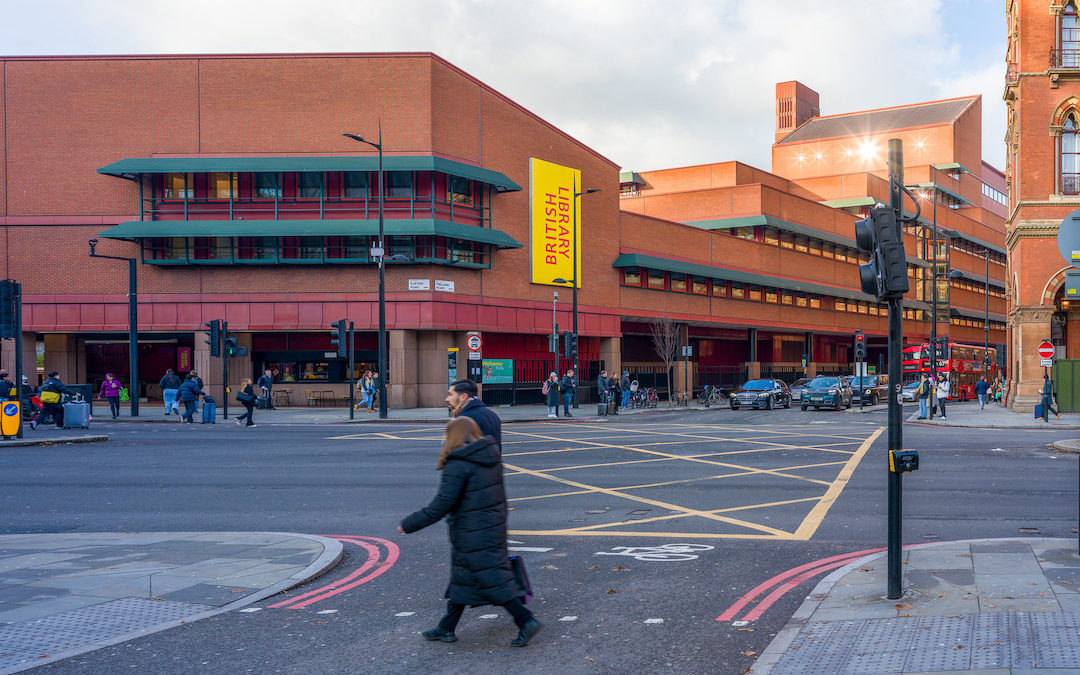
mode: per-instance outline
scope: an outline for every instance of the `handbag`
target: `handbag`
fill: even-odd
[[[522,595],[519,599],[523,604],[527,604],[532,598],[533,594],[530,581],[523,561],[520,556],[512,556],[509,558],[515,582],[522,591]]]
[[[59,402],[61,397],[59,392],[47,390],[40,393],[40,398],[43,403],[54,404]]]
[[[244,403],[248,403],[255,400],[255,395],[241,391],[236,394],[237,400]]]
[[[120,388],[119,395],[119,399],[121,402],[125,402],[129,400],[129,393],[127,388]]]

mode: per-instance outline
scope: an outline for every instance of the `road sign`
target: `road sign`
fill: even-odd
[[[469,351],[474,352],[479,352],[482,348],[482,338],[480,334],[475,332],[470,332],[467,336],[466,345]]]
[[[1058,230],[1057,241],[1059,251],[1065,261],[1074,267],[1080,267],[1080,208],[1064,218]]]
[[[1047,340],[1043,340],[1039,345],[1037,351],[1041,359],[1052,359],[1055,353],[1055,347],[1051,341]]]
[[[475,360],[482,360],[482,356],[480,352],[470,351],[468,354],[468,360],[472,361]]]
[[[1040,360],[1040,367],[1053,367],[1053,358],[1044,358]]]

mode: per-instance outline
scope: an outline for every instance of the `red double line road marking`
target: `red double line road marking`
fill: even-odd
[[[390,569],[396,562],[399,556],[399,550],[396,544],[387,540],[375,537],[343,535],[331,537],[340,541],[356,545],[367,552],[367,559],[358,569],[341,579],[296,597],[269,606],[269,608],[283,608],[298,609],[346,591],[368,582]],[[381,552],[377,544],[381,544],[386,550],[387,556],[380,562]]]

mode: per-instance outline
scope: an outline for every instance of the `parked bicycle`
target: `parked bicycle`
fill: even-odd
[[[723,397],[722,393],[718,387],[710,387],[709,385],[705,385],[703,390],[697,397],[698,404],[708,407],[715,406],[719,404],[723,401]]]
[[[676,391],[672,397],[672,401],[675,405],[688,406],[691,399],[690,391],[685,390]]]

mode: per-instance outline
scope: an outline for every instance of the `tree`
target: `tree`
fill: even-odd
[[[672,407],[672,391],[671,374],[673,366],[677,359],[681,344],[678,326],[668,317],[651,320],[650,327],[655,351],[660,359],[665,362],[665,374],[669,392],[668,401],[669,407]]]

